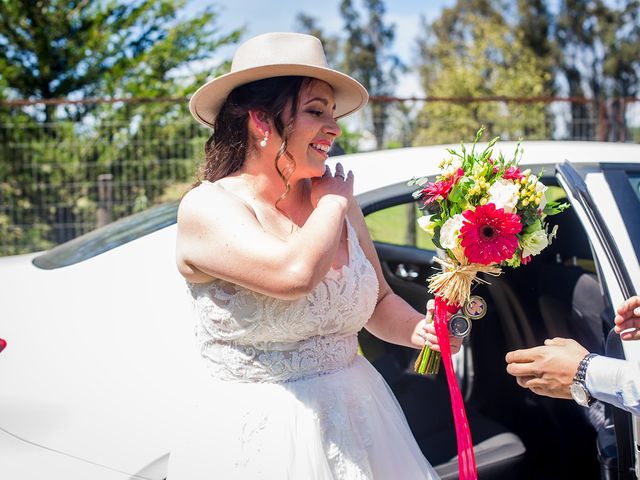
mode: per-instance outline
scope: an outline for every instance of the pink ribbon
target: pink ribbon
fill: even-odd
[[[435,296],[434,323],[444,365],[449,389],[456,433],[458,453],[459,475],[459,480],[477,480],[477,473],[472,441],[464,404],[453,366],[449,341],[448,320],[450,315],[449,310],[450,306],[442,297]]]

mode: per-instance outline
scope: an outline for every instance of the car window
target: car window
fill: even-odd
[[[365,217],[366,222],[373,241],[386,243],[401,246],[406,246],[430,250],[437,250],[432,240],[432,235],[418,226],[417,221],[423,214],[419,207],[419,202],[414,201],[397,205],[372,212]],[[550,185],[545,193],[547,201],[557,201],[567,198],[564,191],[560,186]]]
[[[640,174],[630,174],[629,176],[629,180],[631,184],[632,188],[634,192],[640,201]]]
[[[392,244],[402,246],[407,246],[431,250],[436,249],[432,241],[432,236],[419,227],[416,220],[424,214],[419,210],[417,202],[410,202],[375,211],[365,217],[366,222],[372,238],[374,241]]]
[[[178,200],[151,208],[142,212],[119,220],[62,244],[35,258],[32,263],[37,267],[44,269],[54,269],[74,264],[88,259],[173,224],[176,222]]]

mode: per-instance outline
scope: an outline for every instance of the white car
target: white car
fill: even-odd
[[[176,202],[123,219],[45,252],[0,259],[0,335],[8,344],[0,354],[0,476],[9,480],[54,479],[165,479],[172,441],[184,411],[181,392],[203,383],[196,345],[190,300],[174,262]],[[572,336],[594,350],[640,362],[640,343],[620,342],[617,335],[607,335],[612,325],[613,307],[640,289],[640,145],[575,142],[525,142],[522,164],[536,172],[544,168],[544,183],[563,189],[572,208],[548,220],[560,224],[557,241],[525,267],[507,272],[476,291],[489,302],[489,314],[475,324],[457,361],[457,372],[467,405],[480,478],[630,478],[638,463],[639,420],[617,409],[607,409],[606,418],[593,422],[575,402],[538,397],[519,387],[505,369],[504,354],[512,349],[537,345],[550,336]],[[384,343],[363,331],[359,339],[363,352],[388,380],[404,409],[419,446],[444,478],[457,478],[455,439],[445,377],[420,377],[410,371],[416,351]],[[356,174],[356,196],[367,218],[399,219],[405,229],[413,208],[409,178],[436,174],[438,162],[447,154],[444,145],[341,156],[339,160]],[[372,232],[387,280],[395,291],[420,310],[427,303],[426,277],[432,273],[434,252],[412,238],[376,230],[371,219]],[[507,156],[514,151],[514,143],[504,142],[497,145]]]

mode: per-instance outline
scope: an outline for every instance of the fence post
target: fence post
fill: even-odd
[[[596,136],[596,140],[603,142],[608,140],[609,133],[610,127],[609,129],[608,108],[608,102],[602,98],[597,101],[597,113]]]
[[[98,206],[96,216],[96,228],[106,225],[112,221],[113,193],[113,174],[102,174],[98,176]]]
[[[624,97],[618,100],[618,108],[616,112],[616,116],[617,124],[619,129],[618,134],[614,140],[621,142],[626,142],[627,140],[626,107],[626,99]]]

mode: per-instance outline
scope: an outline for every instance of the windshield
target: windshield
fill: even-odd
[[[157,206],[122,219],[100,228],[60,245],[37,257],[33,261],[34,266],[44,269],[54,269],[71,265],[88,259],[175,223],[179,201],[175,201]]]

